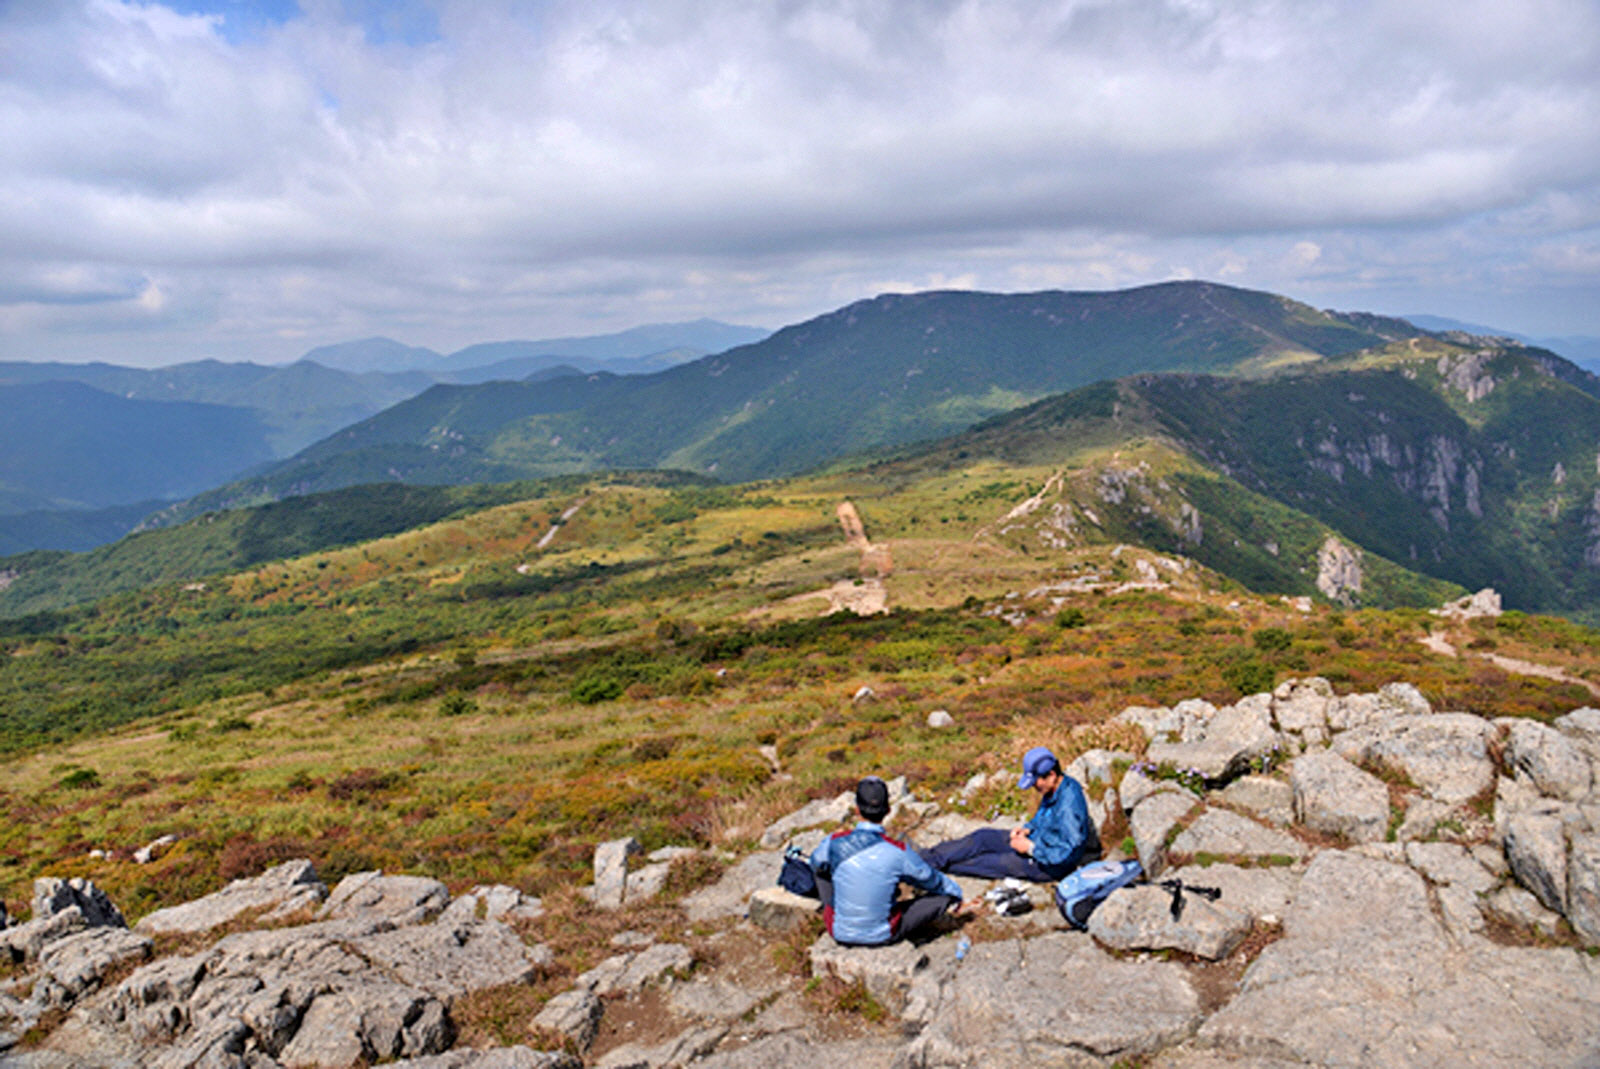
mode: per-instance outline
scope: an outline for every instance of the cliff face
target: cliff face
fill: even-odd
[[[1169,377],[1144,379],[1137,386],[1163,428],[1197,457],[1249,488],[1309,514],[1361,546],[1421,572],[1472,587],[1492,585],[1505,591],[1509,605],[1526,609],[1575,610],[1600,599],[1600,404],[1581,381],[1541,354],[1512,350],[1483,350],[1403,363],[1387,369],[1350,371],[1255,382]]]

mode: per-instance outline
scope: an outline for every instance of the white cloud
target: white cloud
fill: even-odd
[[[878,279],[946,279],[981,288],[1124,285],[1189,273],[1269,288],[1313,281],[1375,304],[1387,285],[1456,301],[1513,284],[1533,291],[1550,270],[1576,290],[1563,330],[1594,330],[1600,271],[1588,266],[1600,185],[1600,11],[1586,0],[1497,3],[1126,0],[738,3],[449,1],[385,27],[353,23],[338,0],[301,3],[305,15],[230,33],[228,22],[133,0],[21,1],[0,9],[0,300],[13,305],[2,344],[66,355],[100,329],[123,329],[156,277],[170,334],[123,339],[167,354],[299,355],[283,338],[326,340],[378,331],[445,348],[491,337],[622,327],[648,318],[711,315],[779,323],[869,294]],[[1433,250],[1470,250],[1470,266],[1440,270]],[[19,315],[14,308],[55,300],[50,315]],[[97,282],[50,283],[63,271]]]

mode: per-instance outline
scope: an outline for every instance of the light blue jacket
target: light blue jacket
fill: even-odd
[[[907,849],[903,843],[887,837],[881,824],[863,821],[850,831],[840,831],[817,847],[809,861],[814,870],[832,880],[834,902],[823,912],[830,932],[838,943],[872,945],[890,942],[895,934],[890,918],[898,884],[902,880],[921,890],[949,895],[959,901],[963,895],[958,884],[950,877],[933,869],[915,852]]]
[[[1035,813],[1025,824],[1033,847],[1031,856],[1040,867],[1053,871],[1059,869],[1063,873],[1077,866],[1091,849],[1099,853],[1098,835],[1089,817],[1085,798],[1081,787],[1074,778],[1064,776],[1060,785],[1050,794],[1042,798]]]

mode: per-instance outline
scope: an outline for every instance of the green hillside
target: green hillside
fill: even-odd
[[[216,491],[193,504],[189,511],[265,500],[379,478],[438,483],[530,477],[585,470],[668,467],[697,471],[729,482],[796,474],[853,453],[956,433],[979,420],[1062,390],[1138,372],[1182,370],[1256,374],[1382,346],[1421,333],[1400,321],[1332,315],[1278,296],[1203,283],[1172,283],[1119,292],[1004,294],[945,292],[882,296],[777,332],[766,340],[651,375],[622,377],[601,374],[543,382],[436,388],[324,440],[255,479]]]

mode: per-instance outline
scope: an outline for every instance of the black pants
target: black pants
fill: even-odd
[[[931,922],[957,905],[960,900],[952,895],[937,893],[928,893],[894,903],[890,910],[891,943],[911,937]],[[817,879],[818,895],[824,907],[831,910],[834,890],[830,878],[818,874]]]

